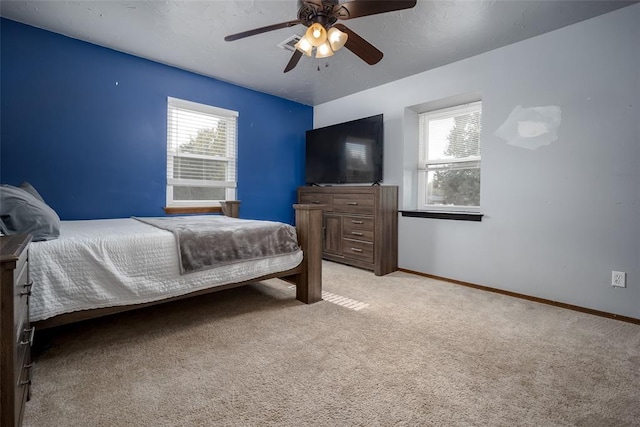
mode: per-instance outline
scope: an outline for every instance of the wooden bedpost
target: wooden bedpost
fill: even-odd
[[[296,299],[307,304],[315,303],[322,300],[322,205],[312,205],[294,204],[296,228],[299,243],[305,255],[303,262],[303,271],[295,276],[296,288]]]
[[[222,201],[220,204],[222,212],[225,216],[235,218],[239,218],[239,211],[240,201]]]

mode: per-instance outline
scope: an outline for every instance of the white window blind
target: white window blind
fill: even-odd
[[[480,203],[481,131],[481,101],[460,106],[419,114],[419,160],[418,171],[419,175],[418,196],[419,209],[463,211],[479,211]]]
[[[167,165],[167,206],[216,206],[222,200],[232,200],[236,198],[237,112],[220,108],[168,97]]]

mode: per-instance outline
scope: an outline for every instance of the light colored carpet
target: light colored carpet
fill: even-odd
[[[326,300],[309,306],[297,302],[288,283],[275,280],[57,329],[51,336],[35,335],[51,346],[36,357],[31,401],[26,405],[25,426],[414,426],[640,426],[640,326],[585,314],[398,272],[379,278],[370,272],[333,263],[324,262],[324,287],[333,302]]]

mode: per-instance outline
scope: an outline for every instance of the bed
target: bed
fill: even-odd
[[[31,323],[38,329],[43,329],[230,288],[271,278],[280,278],[296,284],[296,300],[309,304],[321,300],[322,285],[321,270],[321,234],[322,222],[321,205],[295,205],[295,228],[290,226],[297,241],[297,247],[285,253],[250,259],[223,262],[219,265],[200,267],[185,272],[184,249],[176,248],[177,233],[156,224],[150,224],[147,218],[130,218],[61,222],[60,236],[56,239],[31,243],[29,250],[30,275],[33,282],[30,310]],[[221,213],[230,218],[238,218],[238,202],[224,202]],[[235,220],[252,224],[261,221]]]

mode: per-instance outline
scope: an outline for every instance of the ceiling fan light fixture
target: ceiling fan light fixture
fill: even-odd
[[[306,36],[300,39],[294,46],[295,48],[307,56],[311,56],[312,54],[313,46],[308,40],[307,41]]]
[[[316,58],[325,58],[333,55],[334,53],[328,41],[325,41],[324,43],[317,47],[316,52]]]
[[[334,52],[338,50],[344,46],[348,38],[348,34],[339,30],[339,29],[333,27],[328,30],[327,37],[332,49]]]
[[[311,45],[316,47],[319,46],[325,42],[327,38],[327,31],[322,25],[318,23],[313,23],[307,30],[305,34],[304,38],[306,38]]]
[[[299,5],[297,19],[282,22],[224,36],[224,41],[232,41],[268,32],[301,24],[307,27],[304,37],[294,44],[292,38],[282,43],[289,50],[295,49],[284,71],[286,73],[294,69],[303,55],[312,56],[315,48],[317,58],[322,58],[330,56],[343,47],[345,47],[369,65],[377,64],[383,57],[383,53],[352,30],[341,24],[335,24],[339,20],[345,20],[413,8],[417,5],[417,0],[298,0]]]

